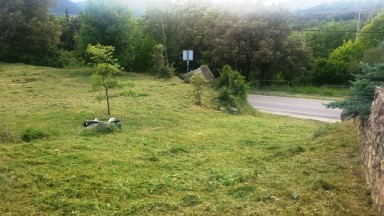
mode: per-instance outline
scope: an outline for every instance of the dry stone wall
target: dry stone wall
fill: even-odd
[[[372,198],[373,203],[380,213],[380,215],[384,215],[384,87],[378,87],[375,91],[375,99],[372,104],[371,109],[371,114],[368,121],[359,121],[359,131],[360,141],[362,148],[364,162],[366,173],[366,178],[368,186],[371,190]]]

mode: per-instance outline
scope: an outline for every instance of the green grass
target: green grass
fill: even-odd
[[[122,130],[111,134],[95,135],[84,133],[81,121],[96,118],[107,120],[105,102],[99,103],[95,98],[100,92],[92,91],[89,79],[89,69],[67,70],[12,64],[0,64],[1,119],[0,128],[0,215],[236,215],[375,215],[365,188],[362,166],[354,126],[351,122],[332,124],[272,115],[261,113],[233,115],[214,110],[211,103],[213,92],[207,92],[202,107],[195,105],[191,86],[176,78],[169,80],[158,79],[148,76],[131,73],[121,76],[127,87],[112,91],[111,110],[113,116],[120,118],[123,123]],[[21,138],[26,134],[34,138],[29,142],[23,142]]]
[[[282,96],[293,97],[308,98],[315,99],[338,100],[350,96],[351,92],[349,88],[344,87],[340,87],[324,86],[322,87],[308,86],[266,86],[258,88],[253,87],[250,93],[257,94],[265,95]]]

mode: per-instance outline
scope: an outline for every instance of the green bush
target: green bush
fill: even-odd
[[[159,66],[156,72],[157,72],[158,75],[163,78],[170,78],[174,76],[175,74],[175,68],[173,66],[169,66],[164,65],[160,66]]]
[[[310,78],[311,82],[316,85],[323,85],[327,84],[336,85],[343,85],[348,84],[349,80],[353,78],[351,74],[349,69],[349,65],[346,63],[341,61],[331,60],[330,60],[322,58],[317,60],[316,59],[314,68],[311,73]]]
[[[203,93],[206,85],[207,83],[207,81],[201,73],[197,73],[193,75],[190,80],[192,85],[193,85],[193,91],[196,101],[197,104],[200,105],[202,104],[201,99]]]
[[[222,70],[219,77],[216,82],[216,87],[218,91],[218,101],[224,105],[239,108],[240,104],[245,103],[247,98],[247,95],[249,88],[245,81],[244,77],[238,72],[234,70],[233,71],[229,65],[225,65]]]
[[[60,50],[60,54],[59,61],[62,66],[68,68],[73,68],[77,67],[84,66],[84,63],[79,60],[75,55],[74,52],[62,50]]]

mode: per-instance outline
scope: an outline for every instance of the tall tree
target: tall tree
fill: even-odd
[[[80,22],[79,17],[71,17],[67,16],[66,18],[61,20],[62,32],[61,36],[60,37],[60,41],[59,48],[69,51],[74,51],[75,49],[75,35],[79,32],[80,28]]]
[[[302,36],[293,34],[285,42],[285,43],[281,59],[279,60],[280,68],[280,73],[278,73],[279,76],[288,81],[293,81],[297,80],[302,81],[307,76],[309,67],[313,58],[312,51]]]
[[[54,61],[56,47],[59,42],[60,30],[54,17],[47,12],[52,3],[52,0],[0,0],[0,7],[0,60],[14,62],[23,62],[32,64],[47,65],[55,64],[55,59]]]
[[[87,48],[88,44],[97,44],[99,43],[106,46],[111,46],[115,47],[115,55],[117,58],[120,65],[131,68],[135,57],[134,53],[134,49],[136,45],[135,35],[136,27],[135,22],[129,10],[126,5],[122,5],[121,1],[115,0],[88,0],[86,9],[80,18],[81,20],[81,28],[79,33],[76,38],[77,51],[79,55],[84,55]]]

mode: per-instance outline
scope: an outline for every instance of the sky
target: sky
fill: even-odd
[[[328,3],[338,1],[336,0],[262,0],[251,0],[252,1],[256,3],[260,2],[264,2],[267,5],[278,4],[282,4],[287,7],[293,9],[299,8],[303,9],[314,6],[324,3]],[[230,1],[235,2],[250,2],[250,0],[214,0],[210,0],[216,3],[222,3]],[[70,1],[77,2],[81,2],[86,0],[72,0]],[[132,2],[136,0],[127,0]],[[163,1],[161,0],[152,0],[155,1]],[[143,1],[141,0],[137,0],[138,2]],[[176,1],[178,0],[173,0]]]

